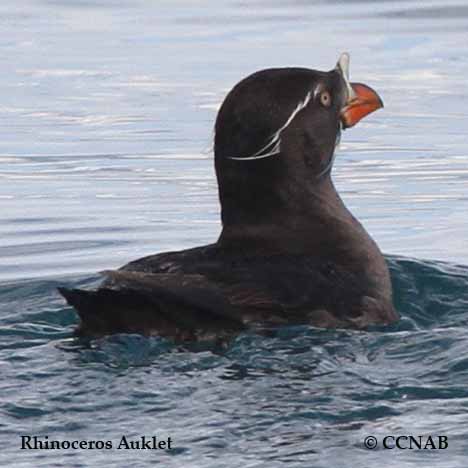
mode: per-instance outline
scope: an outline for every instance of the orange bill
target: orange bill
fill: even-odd
[[[360,83],[350,83],[351,87],[354,92],[341,112],[341,117],[343,128],[348,128],[353,126],[367,115],[378,109],[383,107],[383,102],[376,92],[368,86]]]

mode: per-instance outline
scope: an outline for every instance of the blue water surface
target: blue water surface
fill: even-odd
[[[68,467],[149,466],[198,468],[315,467],[466,467],[468,454],[468,266],[467,236],[468,126],[468,58],[465,52],[468,35],[468,8],[462,0],[436,1],[231,1],[5,0],[0,7],[0,466],[33,467]],[[244,333],[222,348],[209,343],[182,348],[162,339],[125,334],[85,341],[72,337],[78,318],[57,293],[56,286],[93,287],[100,283],[98,272],[153,252],[186,248],[214,241],[219,233],[219,210],[212,159],[213,120],[225,93],[245,75],[265,67],[295,65],[330,70],[345,49],[351,52],[351,79],[372,85],[383,98],[386,107],[344,134],[333,173],[340,194],[387,254],[401,320],[395,326],[364,331],[320,330],[307,327],[286,327],[264,335]],[[114,449],[21,450],[21,435],[34,435],[52,440],[110,440]],[[381,441],[386,435],[447,436],[449,445],[445,450],[384,450]],[[122,435],[136,440],[142,436],[172,439],[172,450],[116,450]],[[365,449],[364,438],[371,435],[380,441],[376,450]]]

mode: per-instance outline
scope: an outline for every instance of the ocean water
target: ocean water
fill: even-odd
[[[129,0],[6,0],[0,3],[0,450],[0,467],[62,467],[153,466],[194,468],[249,467],[466,467],[468,454],[468,266],[468,196],[468,79],[468,7],[464,1],[289,1],[266,0],[209,2]],[[154,252],[186,248],[212,242],[220,231],[219,210],[212,159],[213,124],[218,106],[229,89],[245,75],[264,67],[296,65],[329,70],[344,50],[351,52],[351,79],[372,85],[382,97],[386,106],[343,135],[333,174],[343,199],[387,254],[401,321],[394,326],[363,331],[321,330],[305,327],[285,327],[266,336],[244,333],[223,349],[207,346],[178,347],[163,339],[120,335],[88,341],[73,338],[77,317],[56,292],[56,286],[93,287],[101,281],[97,272]],[[53,440],[110,441],[113,449],[21,449],[21,435]],[[447,449],[384,449],[385,436],[447,437]],[[117,450],[123,435],[134,441],[144,436],[171,442],[171,450]],[[367,449],[363,441],[369,436],[377,437],[377,449]]]

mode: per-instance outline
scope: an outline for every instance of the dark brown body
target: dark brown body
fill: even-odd
[[[229,94],[219,112],[216,125],[215,158],[222,212],[223,229],[218,241],[214,244],[178,252],[163,253],[133,261],[117,271],[107,272],[107,278],[98,291],[60,290],[70,304],[75,307],[81,318],[80,334],[98,334],[129,332],[170,336],[181,340],[228,334],[250,327],[266,327],[292,323],[326,327],[362,328],[374,324],[389,324],[398,318],[393,306],[389,272],[380,250],[361,225],[346,208],[335,190],[330,175],[336,140],[340,131],[340,111],[347,102],[345,82],[341,70],[326,73],[303,69],[274,69],[257,73],[238,84]],[[256,149],[266,147],[265,140],[276,132],[279,152],[263,159],[229,157],[260,153]],[[326,87],[332,100],[322,107],[316,91]]]
[[[215,244],[177,252],[164,253],[144,258],[130,263],[117,272],[108,272],[108,278],[97,292],[61,290],[69,302],[76,307],[82,318],[81,334],[99,334],[125,332],[170,336],[181,340],[228,333],[252,326],[274,326],[291,323],[304,323],[319,327],[363,328],[373,324],[388,324],[398,319],[391,302],[391,284],[385,260],[374,242],[347,210],[336,194],[333,203],[318,218],[315,210],[314,225],[291,226],[286,223],[267,226],[246,228],[241,231],[224,230],[219,241]],[[325,190],[334,190],[330,184]]]

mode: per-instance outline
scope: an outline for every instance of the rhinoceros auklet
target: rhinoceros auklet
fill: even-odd
[[[60,292],[77,311],[82,321],[76,332],[81,335],[98,335],[123,332],[160,335],[181,340],[196,340],[201,337],[235,332],[253,327],[269,327],[284,324],[308,324],[319,327],[361,328],[374,324],[389,324],[399,318],[392,304],[391,282],[385,260],[377,245],[344,205],[331,180],[334,153],[342,128],[351,127],[368,114],[384,105],[379,97],[369,86],[349,82],[349,54],[342,54],[335,68],[328,73],[304,68],[278,68],[259,71],[242,80],[229,92],[218,113],[215,126],[215,164],[221,207],[222,231],[216,243],[177,252],[161,253],[133,261],[118,270],[104,272],[106,278],[100,287],[93,291],[60,288]]]

